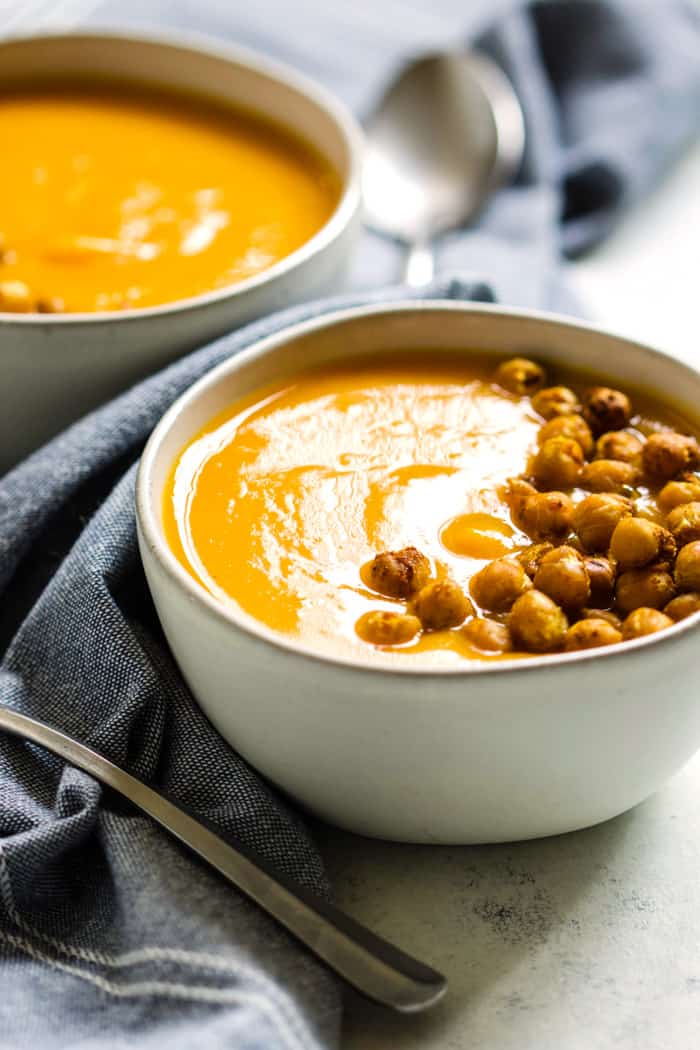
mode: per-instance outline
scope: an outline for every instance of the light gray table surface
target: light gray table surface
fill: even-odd
[[[551,839],[496,846],[446,847],[400,845],[364,839],[324,828],[320,841],[341,907],[446,973],[451,985],[447,999],[430,1014],[400,1018],[348,994],[342,1050],[690,1050],[700,1046],[700,753],[663,791],[628,814],[593,829]],[[700,240],[700,146],[689,153],[661,189],[625,220],[613,238],[590,258],[569,267],[571,281],[592,319],[700,364],[700,335],[697,322]]]
[[[347,994],[343,1050],[694,1050],[700,1045],[700,754],[657,795],[626,815],[587,831],[545,840],[494,846],[444,847],[402,845],[363,839],[326,827],[317,834],[334,885],[336,902],[356,917],[446,973],[451,983],[447,998],[436,1010],[418,1017],[400,1017]],[[624,221],[617,234],[589,258],[569,267],[569,277],[591,319],[700,365],[700,341],[696,319],[700,265],[700,147],[692,149],[660,189]],[[99,5],[97,0],[0,0],[0,13],[20,22],[39,12],[77,23]]]

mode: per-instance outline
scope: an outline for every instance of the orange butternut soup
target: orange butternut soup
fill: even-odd
[[[264,270],[303,245],[328,221],[340,196],[339,177],[320,156],[285,130],[256,117],[207,101],[129,83],[58,82],[0,90],[0,137],[8,146],[3,155],[3,202],[0,206],[0,310],[74,312],[149,307],[227,287]]]
[[[584,387],[580,377],[567,377],[574,389],[549,386],[537,394],[507,388],[514,375],[496,372],[497,362],[475,354],[458,362],[440,353],[360,362],[310,372],[258,391],[215,418],[177,457],[164,496],[164,523],[169,545],[186,570],[223,605],[242,609],[260,623],[321,653],[391,665],[447,666],[607,644],[661,628],[700,608],[700,541],[700,508],[700,447],[679,415],[642,395]],[[381,612],[400,615],[399,629],[387,643]],[[526,509],[513,496],[513,485],[533,497]],[[417,588],[410,595],[391,592],[412,579]],[[611,540],[614,525],[624,517],[625,525]],[[562,436],[573,424],[578,441]]]
[[[528,403],[505,395],[489,382],[490,362],[477,360],[466,366],[422,360],[365,367],[354,366],[303,375],[292,383],[262,391],[219,416],[180,454],[165,496],[164,517],[170,545],[184,566],[221,602],[234,603],[268,627],[327,652],[370,659],[378,652],[359,638],[354,625],[362,614],[375,609],[396,610],[398,603],[372,592],[362,580],[361,568],[377,551],[414,544],[429,555],[438,576],[451,576],[466,587],[472,574],[490,559],[530,542],[513,524],[499,489],[506,479],[524,468],[539,425]],[[382,648],[381,660],[447,663],[466,657],[490,658],[469,645],[459,631],[430,632],[395,653]]]

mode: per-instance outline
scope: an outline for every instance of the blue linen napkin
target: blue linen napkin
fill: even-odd
[[[166,1047],[316,1048],[338,1046],[340,1011],[337,985],[324,968],[256,908],[88,777],[34,747],[0,737],[0,1047]],[[60,725],[171,794],[222,828],[233,830],[293,879],[327,893],[322,864],[301,818],[220,739],[193,703],[160,633],[136,552],[133,510],[134,464],[150,430],[173,399],[213,364],[291,322],[348,304],[408,296],[404,289],[367,293],[359,289],[393,280],[401,262],[396,248],[367,235],[358,255],[351,294],[268,317],[191,355],[81,421],[0,481],[0,646],[6,649],[0,673],[0,701]],[[148,19],[201,28],[277,53],[326,81],[362,112],[393,68],[408,53],[476,37],[503,63],[517,85],[528,114],[529,152],[518,185],[498,196],[474,230],[449,237],[439,249],[442,267],[470,271],[479,279],[445,278],[424,293],[445,298],[488,298],[565,309],[570,305],[556,268],[557,257],[589,246],[605,232],[623,205],[648,188],[700,123],[700,28],[690,9],[674,2],[663,6],[575,0],[509,7],[488,30],[485,5],[474,5],[470,23],[459,2],[383,4],[334,0],[295,6],[294,33],[285,28],[281,0],[262,0],[241,10],[209,0],[209,4],[174,2],[144,9]],[[137,21],[145,12],[127,0],[98,9],[98,21]]]

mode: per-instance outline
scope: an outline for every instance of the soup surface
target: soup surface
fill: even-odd
[[[380,552],[416,547],[429,561],[430,579],[455,582],[470,602],[460,621],[490,617],[490,623],[507,623],[507,611],[489,612],[471,578],[495,559],[511,560],[534,545],[532,532],[514,510],[508,479],[528,475],[544,422],[530,397],[509,391],[494,380],[495,361],[474,354],[457,364],[440,354],[330,369],[302,374],[287,384],[262,390],[214,419],[180,454],[165,495],[164,520],[170,545],[186,569],[222,603],[234,603],[265,625],[321,651],[388,664],[451,665],[467,659],[494,660],[515,654],[491,650],[461,623],[444,628],[426,629],[394,645],[369,644],[362,623],[368,612],[415,612],[410,601],[381,592],[371,574],[372,559]],[[628,428],[630,438],[656,427],[680,424],[676,415],[636,397],[636,415]],[[661,520],[650,487],[640,484],[635,490],[639,512],[651,521]],[[572,503],[586,498],[588,492],[576,485],[570,487]]]
[[[0,138],[11,146],[3,152],[3,195],[0,207],[0,309],[74,312],[147,307],[226,287],[268,268],[309,240],[327,222],[339,198],[339,179],[321,158],[282,129],[249,115],[201,100],[136,85],[61,81],[44,85],[0,90]]]

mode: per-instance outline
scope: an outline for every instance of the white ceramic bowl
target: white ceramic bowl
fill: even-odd
[[[513,840],[570,831],[610,818],[640,802],[678,770],[700,745],[700,710],[696,672],[700,624],[697,614],[661,634],[598,650],[444,670],[386,669],[321,656],[271,631],[247,615],[226,610],[188,575],[167,547],[161,520],[163,489],[173,461],[185,443],[216,413],[258,387],[312,365],[385,351],[405,353],[438,347],[465,357],[473,348],[510,356],[517,352],[596,371],[624,387],[643,385],[697,419],[700,374],[663,354],[591,327],[555,317],[491,307],[428,302],[356,309],[308,322],[268,339],[215,369],[176,402],[155,430],[142,457],[137,489],[137,510],[141,555],[160,619],[179,666],[204,711],[226,739],[259,770],[322,818],[362,834],[407,841],[457,843]]]
[[[317,149],[341,175],[342,193],[335,211],[324,227],[302,247],[267,270],[225,289],[149,309],[61,316],[0,314],[0,368],[3,376],[0,403],[0,473],[74,419],[168,361],[250,319],[329,289],[339,278],[347,262],[358,223],[360,196],[361,131],[348,111],[323,89],[291,70],[251,52],[194,38],[109,32],[34,36],[0,41],[0,84],[50,75],[113,76],[197,93],[257,112],[292,130]]]

